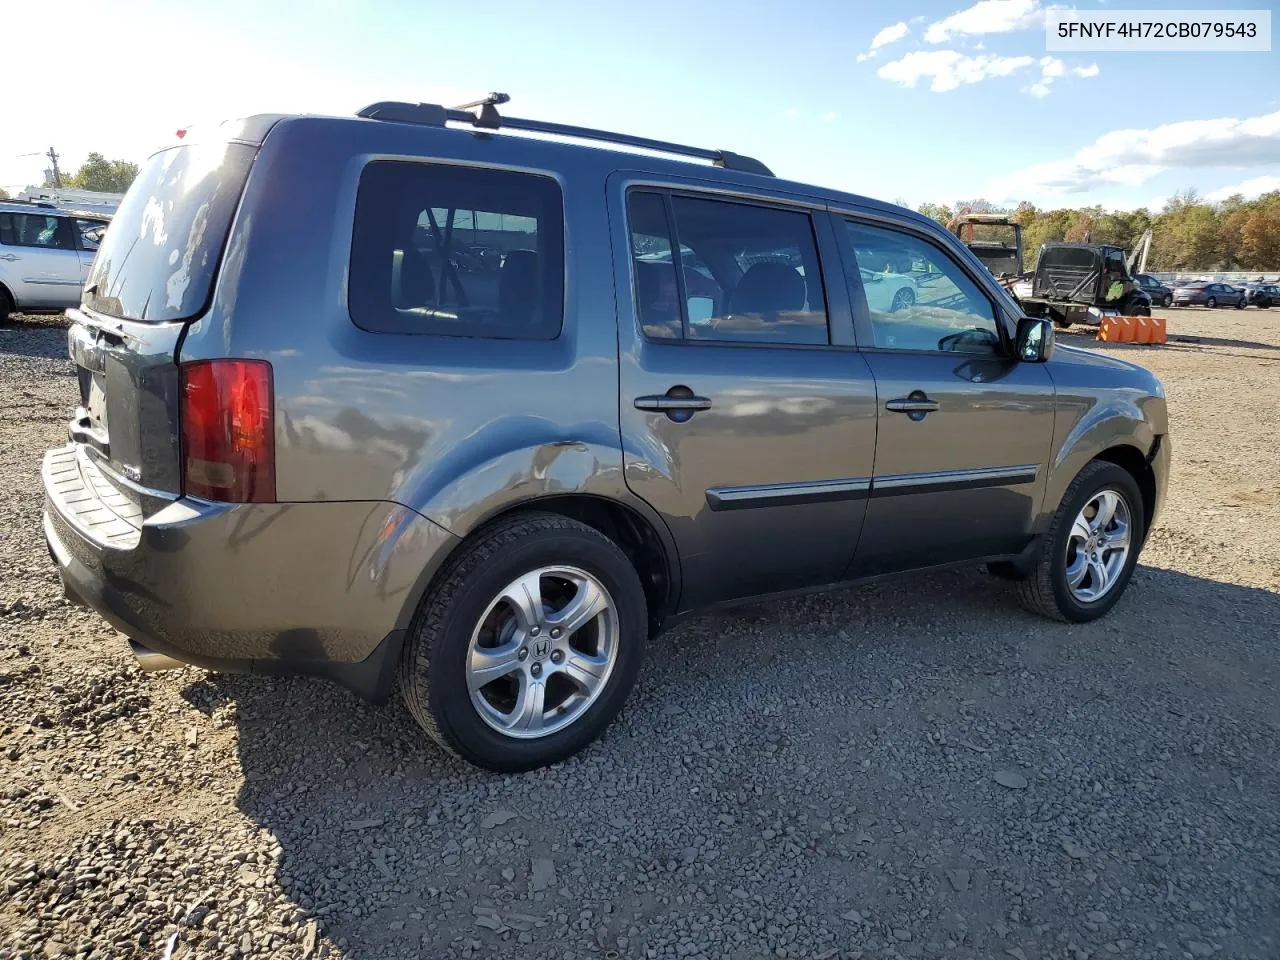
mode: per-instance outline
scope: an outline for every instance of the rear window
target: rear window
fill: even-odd
[[[91,309],[120,318],[158,323],[194,318],[206,309],[227,233],[257,148],[240,143],[216,143],[179,146],[156,154],[143,167],[117,211],[100,244],[85,289],[85,302]]]
[[[63,218],[41,214],[0,213],[0,245],[75,250],[72,234],[62,226]]]
[[[563,316],[564,282],[563,206],[559,184],[549,177],[508,171],[397,161],[374,161],[363,170],[357,195],[348,304],[353,321],[364,329],[379,332],[507,339],[553,340],[560,332]]]

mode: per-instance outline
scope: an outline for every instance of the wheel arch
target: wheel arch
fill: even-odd
[[[1137,446],[1122,444],[1107,448],[1096,455],[1091,462],[1102,461],[1113,463],[1132,475],[1137,483],[1143,499],[1144,534],[1150,530],[1155,515],[1157,494],[1157,481],[1148,455],[1143,453]]]
[[[679,562],[674,542],[662,521],[639,505],[596,494],[576,492],[539,496],[505,504],[481,517],[451,545],[447,556],[440,559],[417,586],[402,618],[408,624],[435,582],[453,566],[452,561],[476,536],[496,523],[522,513],[552,513],[579,521],[595,529],[618,545],[631,561],[640,578],[647,602],[651,634],[656,632],[676,609],[681,581]]]
[[[1037,529],[1040,534],[1047,530],[1062,501],[1068,487],[1090,462],[1101,459],[1116,463],[1130,471],[1137,478],[1144,497],[1144,512],[1154,517],[1154,500],[1158,487],[1150,462],[1157,449],[1158,433],[1142,407],[1120,397],[1112,397],[1108,403],[1098,405],[1089,416],[1082,417],[1059,443],[1057,452],[1052,461]]]

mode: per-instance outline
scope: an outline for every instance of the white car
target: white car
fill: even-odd
[[[109,221],[103,218],[61,209],[52,203],[12,201],[0,201],[0,323],[5,322],[11,313],[59,313],[80,303],[82,289],[100,241]]]
[[[915,278],[905,274],[888,272],[874,272],[861,267],[860,272],[869,310],[879,313],[892,313],[914,306],[917,298],[917,288]]]

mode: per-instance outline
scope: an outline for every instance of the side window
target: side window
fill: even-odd
[[[54,216],[20,213],[0,214],[0,241],[6,245],[56,249],[74,249],[72,238],[60,225],[61,218]]]
[[[876,347],[885,349],[988,354],[999,352],[1001,342],[991,302],[953,260],[932,243],[911,234],[845,220],[848,241],[856,262],[850,266],[860,279],[870,317]]]
[[[75,219],[75,226],[79,241],[79,248],[84,251],[91,252],[96,252],[108,225],[100,221],[81,219]]]
[[[399,161],[374,161],[363,170],[358,190],[352,246],[349,309],[356,325],[379,332],[505,339],[555,339],[563,321],[564,281],[563,205],[559,185],[552,178],[531,174]]]
[[[632,260],[637,312],[643,333],[653,339],[679,339],[683,337],[683,323],[676,272],[664,199],[660,194],[635,191],[629,195],[628,204],[631,238]]]
[[[628,201],[637,308],[643,333],[650,338],[786,344],[825,344],[829,342],[825,301],[812,226],[808,214],[738,203],[675,196],[670,198],[671,222],[665,195],[633,190]],[[679,241],[679,256],[673,255],[673,226]]]
[[[785,344],[829,344],[827,311],[811,217],[806,213],[724,201],[674,196],[671,201],[686,286],[687,338],[693,340]]]

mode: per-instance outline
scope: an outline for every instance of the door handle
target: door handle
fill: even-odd
[[[885,403],[885,409],[891,412],[905,413],[913,421],[917,422],[923,419],[929,413],[937,411],[940,407],[939,402],[929,399],[923,391],[915,390],[907,397],[890,400]]]
[[[20,260],[21,258],[15,255],[11,254],[4,254],[0,256],[0,260],[10,261],[11,262]]]
[[[923,413],[936,412],[939,408],[938,402],[926,399],[894,399],[886,402],[885,408],[892,412],[910,413],[919,412]]]
[[[708,398],[696,395],[686,386],[680,385],[671,387],[665,395],[646,395],[635,398],[633,404],[636,409],[644,411],[665,413],[672,421],[683,422],[690,419],[695,412],[711,409],[712,401]]]
[[[686,398],[654,395],[637,397],[634,402],[635,409],[657,412],[680,411],[698,411],[710,409],[712,405],[710,399],[696,396]]]

